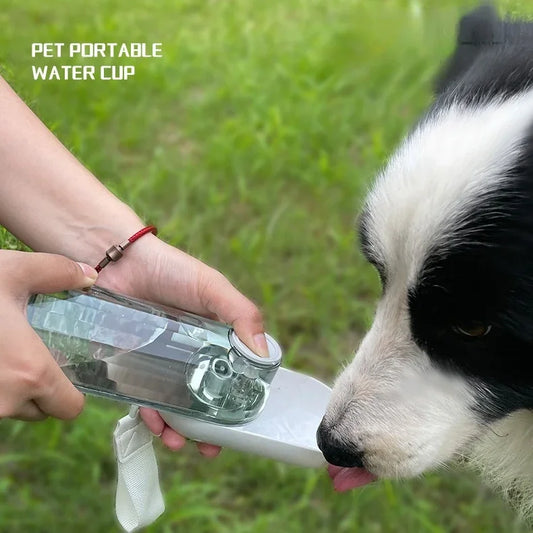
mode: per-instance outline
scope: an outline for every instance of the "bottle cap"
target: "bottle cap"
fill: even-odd
[[[232,329],[229,334],[229,340],[231,345],[238,353],[258,366],[271,367],[279,365],[282,357],[282,352],[279,345],[270,335],[265,333],[268,349],[269,357],[262,357],[253,352],[236,334],[234,330]]]

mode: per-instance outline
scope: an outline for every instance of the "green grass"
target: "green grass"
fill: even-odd
[[[0,66],[5,77],[52,130],[108,187],[161,229],[163,238],[223,271],[240,289],[261,304],[270,330],[286,349],[288,365],[330,381],[353,351],[371,319],[379,289],[377,278],[357,252],[353,230],[356,212],[375,171],[431,99],[431,77],[453,47],[455,22],[472,2],[399,0],[280,0],[256,1],[112,0],[79,1],[3,0],[0,15]],[[350,494],[334,494],[325,472],[299,469],[226,450],[215,461],[201,460],[192,446],[178,454],[158,449],[167,513],[148,531],[209,533],[284,532],[526,532],[499,498],[480,486],[475,476],[453,469],[406,482],[381,482]],[[72,424],[50,420],[40,424],[0,421],[0,532],[118,532],[113,515],[114,467],[110,434],[123,408],[89,398],[83,415]],[[34,42],[162,41],[164,58],[135,61],[137,76],[126,82],[34,82],[31,77],[30,45]],[[512,13],[533,13],[527,0],[499,4]],[[17,247],[18,243],[4,231],[0,233],[0,246]]]

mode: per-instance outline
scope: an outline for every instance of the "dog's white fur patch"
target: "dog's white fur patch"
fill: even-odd
[[[524,519],[531,519],[533,513],[533,411],[523,409],[515,412],[504,418],[490,425],[479,438],[472,442],[468,454],[471,465],[481,472],[482,476],[494,487],[502,492],[503,496],[513,504]]]
[[[413,476],[465,453],[472,453],[474,463],[507,494],[518,488],[528,488],[526,501],[530,503],[533,484],[533,441],[531,431],[533,414],[518,412],[488,429],[473,409],[476,388],[467,379],[441,371],[415,343],[411,335],[408,305],[408,289],[415,285],[429,253],[446,252],[453,231],[469,211],[489,193],[503,186],[501,175],[515,163],[519,148],[533,122],[533,90],[504,101],[492,102],[480,107],[466,107],[455,103],[428,116],[402,144],[379,177],[366,202],[366,229],[371,253],[386,267],[387,287],[377,309],[374,324],[364,339],[353,361],[337,379],[325,420],[331,425],[337,438],[356,445],[364,451],[365,463],[372,472],[382,477]],[[509,435],[499,439],[496,434]]]
[[[471,209],[481,198],[503,186],[505,171],[515,163],[520,145],[533,121],[533,90],[502,102],[492,101],[484,107],[471,108],[457,103],[439,110],[420,123],[406,139],[380,174],[366,202],[366,211],[369,218],[368,230],[370,244],[376,257],[380,258],[394,275],[406,269],[407,282],[413,285],[430,250],[439,245],[444,249],[450,245],[451,235]]]

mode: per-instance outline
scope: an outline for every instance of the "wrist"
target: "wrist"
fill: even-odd
[[[150,288],[153,284],[155,274],[157,270],[158,259],[160,250],[165,244],[153,234],[147,234],[124,250],[123,255],[119,261],[109,263],[99,274],[97,285],[125,294],[149,300],[152,296]],[[105,256],[105,250],[102,250],[96,264]]]
[[[109,247],[117,243],[122,242],[140,229],[145,225],[140,218],[131,211],[117,217],[113,220],[109,220],[96,223],[92,220],[85,221],[82,219],[72,224],[65,224],[65,236],[60,243],[64,250],[54,251],[61,254],[94,266],[100,261]],[[123,207],[128,211],[127,205]]]
[[[128,248],[135,242],[147,234],[152,234],[157,235],[157,228],[152,225],[144,227],[120,243],[115,244],[106,250],[105,257],[101,259],[95,267],[96,272],[98,273],[110,263],[115,263],[123,257],[124,251]]]
[[[53,252],[90,265],[94,267],[100,263],[110,248],[126,241],[147,225],[127,206],[122,203],[121,209],[114,220],[102,220],[102,223],[95,224],[95,217],[85,221],[82,216],[73,223],[63,223],[62,235],[52,250],[39,250]],[[142,235],[139,241],[131,244],[123,251],[123,255],[120,261],[109,263],[99,274],[97,284],[115,291],[134,296],[145,298],[147,280],[153,277],[154,258],[158,255],[157,251],[163,243],[152,234]]]

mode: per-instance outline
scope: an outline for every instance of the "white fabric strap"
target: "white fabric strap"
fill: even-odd
[[[119,420],[114,433],[114,447],[117,460],[118,476],[116,496],[116,515],[119,522],[125,531],[131,532],[147,526],[154,522],[163,512],[165,507],[159,483],[158,468],[152,442],[153,436],[140,418],[138,406],[132,406],[128,415]]]

